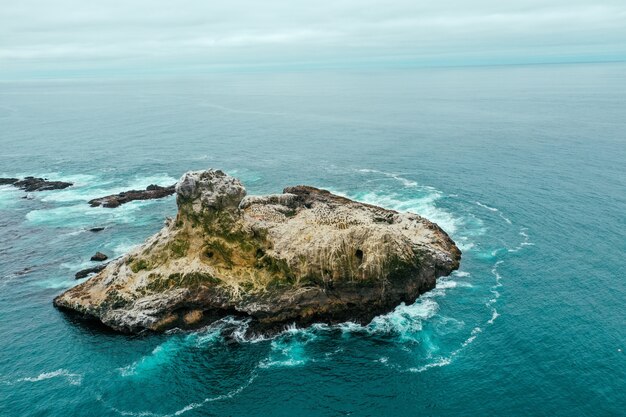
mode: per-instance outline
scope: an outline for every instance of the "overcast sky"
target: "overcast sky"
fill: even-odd
[[[223,70],[291,69],[348,66],[457,65],[620,60],[626,59],[626,0],[332,0],[0,0],[0,78],[196,72]]]

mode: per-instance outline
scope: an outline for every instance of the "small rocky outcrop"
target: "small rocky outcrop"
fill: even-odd
[[[0,185],[12,185],[27,192],[43,191],[63,189],[72,186],[74,183],[59,181],[50,181],[45,178],[38,178],[30,176],[20,180],[17,178],[0,178]]]
[[[98,251],[89,259],[92,261],[96,261],[100,262],[104,261],[108,259],[108,257],[107,255],[103,253]]]
[[[93,227],[87,230],[91,231],[89,232],[95,232],[93,233],[99,232],[105,230],[105,227]]]
[[[388,312],[402,302],[412,302],[421,294],[435,287],[437,277],[447,275],[459,267],[461,253],[449,236],[435,224],[416,214],[398,212],[354,201],[314,187],[300,186],[286,188],[282,194],[246,197],[246,190],[238,180],[218,170],[187,172],[176,185],[178,212],[176,218],[168,220],[162,230],[130,253],[109,263],[98,275],[58,296],[53,302],[57,306],[98,320],[114,329],[125,332],[162,331],[173,328],[196,328],[228,315],[250,318],[252,331],[271,332],[293,323],[301,326],[316,322],[334,323],[348,321],[367,323],[377,315]]]
[[[0,178],[0,185],[11,185],[19,181],[19,179],[17,178]]]
[[[145,200],[162,198],[174,194],[175,190],[175,185],[164,187],[152,184],[148,186],[145,190],[132,190],[91,200],[88,202],[92,207],[96,207],[100,206],[108,208],[115,208],[130,201],[139,200]]]
[[[102,264],[104,265],[99,265],[81,270],[76,273],[75,276],[76,279],[81,279],[86,277],[90,275],[91,274],[97,273],[103,270],[106,266],[106,264]]]

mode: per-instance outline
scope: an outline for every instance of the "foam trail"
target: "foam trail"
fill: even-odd
[[[497,208],[491,207],[480,202],[476,201],[475,203],[479,206],[484,208],[490,211],[494,212],[498,212],[499,210]]]
[[[488,321],[487,323],[489,324],[493,324],[495,321],[500,315],[496,309],[494,308],[492,308],[492,316]]]
[[[83,376],[80,374],[72,373],[65,369],[60,369],[50,372],[46,372],[42,373],[35,377],[28,377],[20,378],[14,382],[38,382],[50,379],[55,378],[61,377],[66,379],[71,385],[81,385]],[[13,385],[13,382],[8,384]]]
[[[489,206],[478,201],[474,202],[479,206],[484,208],[492,212],[496,212],[507,224],[512,225],[512,221],[507,217],[498,209],[494,207]]]
[[[209,403],[233,398],[251,385],[254,380],[258,377],[258,372],[254,369],[249,379],[241,386],[227,393],[213,397],[209,397],[199,402],[191,403],[180,409],[170,414],[159,414],[148,411],[144,411],[134,412],[117,409],[117,408],[104,404],[109,409],[123,416],[146,417],[172,417],[179,416],[203,406]],[[102,398],[98,397],[97,400],[103,402]]]

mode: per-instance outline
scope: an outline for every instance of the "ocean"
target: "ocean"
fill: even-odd
[[[76,183],[66,190],[26,193],[6,185],[0,187],[0,416],[295,416],[619,416],[626,411],[626,64],[572,64],[488,67],[219,73],[177,78],[44,80],[0,83],[0,177],[42,176]],[[243,337],[246,323],[228,319],[200,331],[128,336],[87,325],[54,309],[51,299],[76,283],[74,272],[94,264],[88,260],[97,250],[118,257],[160,229],[166,217],[176,215],[175,197],[130,203],[115,209],[89,207],[87,200],[150,184],[171,185],[186,171],[217,167],[241,179],[250,194],[279,193],[287,185],[308,184],[387,208],[419,213],[442,226],[464,251],[461,268],[411,305],[403,305],[363,326],[352,323],[286,329],[275,338]],[[235,328],[236,342],[220,337],[224,327]],[[106,226],[103,232],[88,232],[88,228]]]

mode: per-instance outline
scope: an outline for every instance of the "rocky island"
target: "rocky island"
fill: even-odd
[[[53,302],[56,306],[97,320],[118,331],[135,333],[144,330],[162,331],[173,328],[197,328],[229,315],[249,318],[253,331],[272,332],[292,323],[302,326],[317,322],[334,323],[348,321],[367,323],[375,316],[390,311],[402,302],[412,302],[421,294],[435,287],[437,277],[449,274],[460,266],[461,252],[450,238],[439,226],[416,214],[398,212],[358,202],[309,186],[287,187],[282,194],[246,197],[246,190],[238,180],[218,170],[187,172],[175,186],[178,211],[176,218],[167,220],[164,228],[130,253],[111,262],[95,276],[58,296]]]

